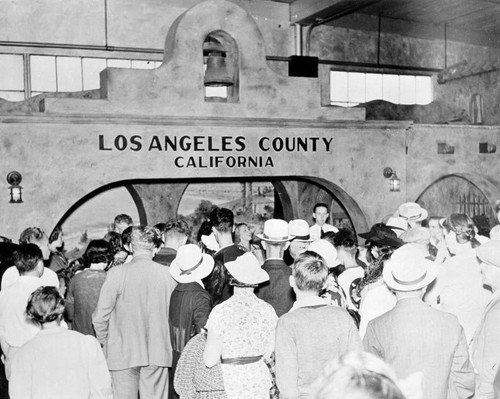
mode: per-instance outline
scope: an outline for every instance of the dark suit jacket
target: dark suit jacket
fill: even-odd
[[[262,267],[269,275],[270,279],[268,282],[262,284],[256,291],[256,296],[272,305],[279,317],[288,312],[295,301],[295,295],[289,283],[289,278],[292,273],[292,269],[282,260],[276,259],[270,259],[265,262]]]
[[[455,316],[432,308],[417,298],[406,298],[398,301],[393,309],[369,322],[363,342],[366,350],[377,355],[394,367],[398,378],[404,378],[416,372],[423,372],[424,381],[423,398],[434,399],[459,399],[470,398],[474,393],[474,372],[469,358],[466,340],[463,329]]]
[[[166,266],[170,266],[171,262],[175,259],[177,252],[175,249],[167,247],[162,247],[153,259],[156,262]]]

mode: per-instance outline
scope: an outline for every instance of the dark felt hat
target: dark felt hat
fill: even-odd
[[[402,240],[398,238],[395,232],[389,227],[383,224],[379,223],[372,226],[370,231],[368,232],[357,234],[361,237],[367,241],[371,242],[377,245],[388,246],[393,248],[397,248],[401,247],[404,243]]]

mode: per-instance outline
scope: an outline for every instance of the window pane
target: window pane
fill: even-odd
[[[397,104],[399,103],[399,75],[383,75],[383,100]]]
[[[416,76],[416,88],[417,86],[416,95],[416,103],[424,105],[431,103],[433,101],[432,86],[432,82],[431,77],[427,76]]]
[[[0,91],[0,98],[10,101],[22,101],[25,99],[24,96],[24,92],[8,91]]]
[[[136,60],[132,60],[131,63],[131,67],[137,69],[151,69],[155,68],[155,62],[153,61]]]
[[[100,88],[100,72],[106,68],[106,59],[92,58],[83,58],[83,90],[91,90]]]
[[[383,85],[382,83],[383,77],[382,79],[383,74],[366,74],[366,100],[367,102],[379,99],[382,99],[382,89]]]
[[[30,56],[31,66],[31,87],[33,91],[50,92],[56,92],[56,73],[55,56]]]
[[[365,73],[357,73],[349,72],[348,75],[348,94],[349,102],[356,102],[361,103],[365,102],[366,94],[365,96],[366,91],[365,84]]]
[[[415,104],[416,98],[415,76],[401,75],[400,78],[400,99],[399,104]]]
[[[24,77],[23,79],[24,72],[23,63],[23,59],[22,55],[0,54],[0,90],[24,90]]]
[[[205,97],[214,97],[227,98],[227,87],[205,87]]]
[[[330,76],[330,100],[333,102],[342,102],[348,100],[348,80],[346,72],[335,71],[331,71]]]
[[[130,60],[118,59],[108,59],[107,62],[107,66],[109,67],[126,68],[130,68],[131,64],[131,62]]]
[[[157,68],[163,63],[160,61],[156,61],[154,62],[155,68]]]
[[[82,76],[81,57],[57,57],[57,80],[58,84],[57,87],[59,92],[63,92],[82,91]]]

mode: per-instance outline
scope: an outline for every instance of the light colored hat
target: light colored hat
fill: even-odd
[[[304,220],[300,219],[291,220],[288,224],[288,233],[290,236],[294,236],[293,240],[300,241],[305,241],[307,242],[312,241],[310,237],[309,228],[309,224]]]
[[[408,230],[408,220],[400,216],[390,216],[385,224],[389,227],[396,233],[397,237],[401,237],[401,236],[404,232]]]
[[[402,246],[394,251],[390,259],[384,264],[383,275],[384,280],[389,287],[397,291],[411,291],[420,289],[430,284],[437,277],[437,267],[435,263],[425,258],[425,257],[418,245],[409,243]]]
[[[201,248],[194,244],[187,244],[180,247],[178,250],[175,258],[170,265],[170,273],[175,280],[180,283],[187,283],[197,281],[207,276],[212,272],[214,265],[214,260],[210,255],[202,253]]]
[[[233,261],[225,263],[225,266],[229,273],[238,281],[245,284],[258,284],[269,280],[269,276],[267,272],[261,268],[260,262],[257,259],[251,252],[247,252],[240,256]]]
[[[401,205],[400,206],[394,216],[400,216],[406,219],[411,222],[417,222],[425,220],[428,216],[427,210],[423,208],[418,204],[413,202],[409,202]]]
[[[257,234],[257,237],[264,241],[277,242],[283,242],[292,240],[295,237],[288,234],[288,224],[286,221],[279,219],[270,219],[265,222],[263,232],[262,234]]]
[[[217,251],[221,248],[220,247],[215,237],[214,233],[209,234],[211,235],[201,235],[201,238],[200,238],[202,242],[209,250],[213,251]]]
[[[405,243],[428,244],[430,243],[430,233],[429,229],[419,226],[415,226],[402,234],[400,237]]]
[[[337,258],[337,251],[333,244],[328,241],[323,239],[320,239],[313,242],[308,246],[307,250],[314,252],[318,254],[324,258],[327,264],[328,268],[333,268],[341,264]]]
[[[495,225],[490,231],[490,239],[493,240],[500,240],[500,225]]]
[[[476,248],[476,252],[477,256],[482,262],[492,266],[498,267],[500,268],[500,240],[491,240]]]

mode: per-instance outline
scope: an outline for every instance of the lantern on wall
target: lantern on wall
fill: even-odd
[[[7,176],[7,181],[10,185],[9,189],[10,191],[10,203],[21,203],[23,202],[22,197],[22,186],[20,186],[20,184],[22,180],[22,176],[19,172],[15,171],[11,171]]]
[[[389,167],[385,167],[387,168],[384,168],[383,173],[384,177],[389,179],[390,189],[391,192],[399,192],[400,190],[400,180],[397,176],[396,171]]]

